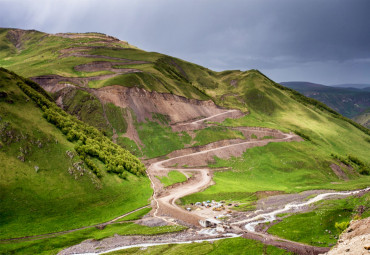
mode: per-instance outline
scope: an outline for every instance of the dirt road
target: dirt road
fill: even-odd
[[[161,184],[154,176],[159,174],[162,175],[164,174],[159,172],[168,172],[172,170],[184,171],[176,167],[171,167],[171,165],[184,165],[193,166],[206,165],[209,160],[216,156],[223,158],[227,158],[231,156],[239,156],[248,148],[259,146],[263,146],[271,142],[282,142],[302,139],[293,133],[288,134],[275,130],[269,132],[280,138],[275,138],[269,139],[248,141],[242,140],[236,143],[232,140],[223,142],[230,143],[222,146],[217,146],[217,143],[213,143],[214,146],[206,146],[198,149],[201,150],[193,153],[191,148],[176,152],[170,154],[181,154],[158,162],[152,163],[148,168],[147,172],[152,184],[154,192],[153,196],[154,206],[154,216],[159,217],[170,222],[169,217],[188,223],[192,225],[199,226],[198,220],[205,219],[196,212],[189,212],[183,209],[176,204],[176,200],[180,198],[200,191],[209,186],[212,182],[212,171],[208,168],[202,168],[196,167],[186,168],[186,171],[198,173],[192,180],[174,188],[166,190],[165,194],[162,194],[163,188]],[[191,127],[195,125],[199,128],[200,123],[206,126],[205,121],[214,119],[218,117],[225,118],[235,113],[235,110],[227,110],[227,111],[205,118],[186,123],[176,124],[177,127],[181,126],[188,130]],[[267,132],[269,129],[241,127],[244,132]]]

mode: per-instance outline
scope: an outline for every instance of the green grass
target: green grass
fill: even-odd
[[[77,244],[87,239],[91,239],[100,240],[112,236],[116,234],[121,235],[153,235],[162,234],[179,231],[186,229],[185,227],[176,225],[174,226],[170,226],[150,227],[139,225],[132,223],[117,223],[119,224],[108,225],[102,230],[95,228],[89,228],[58,236],[40,240],[17,242],[10,242],[2,243],[0,247],[0,254],[56,254],[63,249]]]
[[[143,155],[140,149],[134,141],[126,137],[118,137],[117,140],[117,144],[121,146],[123,148],[129,151],[134,155],[140,157]]]
[[[152,158],[160,156],[165,155],[175,150],[182,149],[185,144],[189,144],[192,138],[185,132],[173,132],[171,128],[167,126],[162,125],[152,121],[147,120],[147,122],[135,123],[137,130],[140,139],[145,146],[142,150],[143,154],[147,156],[148,158]]]
[[[178,171],[173,170],[175,171],[170,171],[167,176],[163,176],[163,177],[156,176],[164,186],[165,187],[171,186],[172,185],[176,183],[178,183],[185,182],[187,179],[185,175]]]
[[[181,203],[183,204],[187,204],[205,201],[209,200],[212,201],[212,200],[219,201],[224,201],[227,203],[231,202],[246,203],[248,204],[257,200],[257,198],[255,194],[250,192],[232,192],[226,191],[224,190],[223,192],[219,192],[213,193],[203,192],[195,193],[191,195],[180,198]]]
[[[144,88],[149,91],[155,91],[162,86],[160,82],[153,75],[146,73],[138,72],[136,73],[132,73],[124,74],[111,78],[104,80],[100,80],[90,81],[89,83],[89,87],[94,88],[99,88],[107,86],[116,85],[121,85],[127,87],[135,87]],[[167,91],[162,91],[165,92],[169,92]]]
[[[130,214],[120,219],[119,221],[123,221],[136,220],[140,219],[145,215],[149,213],[152,209],[153,208],[144,208],[140,210]]]
[[[0,39],[3,45],[0,49],[0,58],[1,56],[0,66],[5,67],[14,71],[25,77],[30,77],[49,74],[55,74],[63,76],[67,76],[82,77],[91,75],[91,74],[74,70],[74,66],[100,60],[102,59],[97,58],[69,57],[59,58],[60,54],[59,50],[72,47],[80,47],[82,43],[87,43],[93,46],[95,42],[101,40],[98,38],[66,38],[55,36],[44,36],[47,34],[36,31],[26,31],[21,40],[22,40],[23,47],[22,51],[17,51],[12,43],[5,38],[9,30],[3,28],[0,32]],[[24,68],[25,64],[29,68]],[[103,59],[107,61],[111,60]]]
[[[225,127],[216,126],[212,126],[204,129],[195,131],[196,135],[194,139],[195,142],[196,140],[195,146],[202,145],[222,140],[233,139],[245,139],[244,135],[239,131],[235,130],[232,130]]]
[[[365,127],[370,128],[370,108],[367,108],[365,111],[361,112],[362,113],[358,115],[353,118],[354,120],[355,121],[360,124],[364,126]]]
[[[69,169],[73,168],[72,164],[80,160],[77,156],[71,159],[66,155],[66,151],[71,151],[75,153],[73,144],[68,141],[61,131],[42,117],[42,111],[20,90],[16,84],[19,80],[8,73],[0,72],[0,91],[8,94],[8,98],[0,101],[1,128],[6,127],[9,132],[1,133],[0,164],[0,187],[1,191],[0,208],[0,239],[28,236],[60,231],[101,223],[147,204],[152,192],[149,180],[145,177],[139,177],[129,174],[128,179],[124,180],[113,174],[104,173],[102,179],[98,178],[88,170],[84,171],[82,177],[80,172],[73,171],[69,174]],[[17,156],[25,156],[25,161],[18,160]],[[38,171],[34,170],[36,166],[40,167]]]
[[[335,244],[340,233],[338,229],[335,228],[335,223],[348,222],[356,215],[358,206],[362,205],[367,208],[363,215],[363,218],[370,216],[370,212],[369,208],[370,204],[370,194],[368,193],[359,198],[355,197],[350,197],[342,199],[323,201],[317,205],[317,208],[312,212],[296,214],[283,219],[283,221],[271,227],[268,231],[270,233],[291,240],[317,246],[329,246]]]
[[[245,201],[246,209],[256,198],[252,196],[256,191],[271,190],[294,192],[310,189],[354,189],[369,186],[370,178],[346,171],[350,181],[341,181],[330,168],[330,164],[337,162],[329,155],[334,154],[344,158],[351,154],[369,166],[369,131],[340,116],[324,105],[304,97],[271,81],[257,70],[215,72],[197,65],[161,54],[132,49],[114,49],[108,47],[91,49],[90,54],[137,60],[145,60],[152,63],[134,66],[144,73],[121,75],[107,80],[89,84],[96,87],[116,84],[141,87],[151,91],[164,92],[195,99],[210,100],[221,106],[240,109],[251,114],[238,119],[227,119],[219,126],[251,126],[275,128],[285,132],[294,131],[309,137],[311,141],[270,144],[264,147],[249,149],[242,157],[225,160],[217,159],[213,167],[231,167],[231,171],[215,172],[214,177],[215,184],[204,191],[184,198],[185,203],[211,199]],[[6,191],[6,198],[1,197],[1,229],[8,229],[4,235],[13,236],[23,235],[27,232],[40,233],[103,221],[146,204],[151,191],[147,179],[130,176],[128,182],[106,174],[98,186],[85,175],[76,179],[67,173],[70,162],[64,156],[67,149],[73,151],[74,146],[65,139],[58,130],[41,118],[41,111],[33,107],[32,102],[25,102],[21,108],[17,102],[23,101],[20,94],[13,104],[1,102],[1,113],[6,121],[11,120],[13,127],[17,127],[19,132],[28,133],[34,139],[57,138],[59,144],[49,143],[39,150],[34,144],[28,144],[23,141],[0,149],[1,168],[6,170],[6,178],[0,179],[1,189]],[[84,77],[97,74],[75,71],[74,66],[98,60],[115,61],[99,58],[67,57],[61,59],[59,50],[78,45],[96,45],[99,39],[80,38],[76,39],[47,36],[43,33],[28,31],[22,39],[23,50],[19,51],[6,39],[7,29],[0,29],[0,64],[27,77],[48,74],[54,74],[71,77]],[[141,152],[149,158],[166,155],[191,143],[191,137],[186,133],[173,133],[163,116],[155,118],[151,121],[135,124],[141,140],[145,146]],[[122,127],[122,123],[115,119],[118,113],[115,109],[108,113],[111,124],[107,123],[102,106],[93,95],[80,92],[72,92],[77,94],[66,95],[65,104],[69,111],[111,135],[111,126]],[[207,129],[199,132],[198,143],[204,143],[220,139],[225,133]],[[18,159],[20,145],[23,149],[30,145],[31,152],[23,164]],[[132,140],[118,138],[118,142],[141,155]],[[35,174],[35,163],[40,166],[40,172]],[[36,126],[43,135],[39,135]]]
[[[187,203],[207,199],[207,200],[217,198],[221,200],[228,199],[229,195],[236,193],[252,193],[265,190],[291,192],[299,192],[304,190],[317,189],[336,189],[341,190],[361,188],[367,187],[370,181],[370,176],[354,177],[348,181],[342,181],[330,170],[329,165],[333,162],[321,149],[314,146],[309,142],[292,142],[288,143],[271,143],[263,147],[257,147],[249,149],[240,158],[222,159],[216,159],[216,163],[211,167],[232,167],[231,171],[215,171],[213,179],[216,184],[208,188],[203,192],[190,195],[181,200]],[[310,154],[306,155],[308,150]]]
[[[96,127],[100,130],[106,132],[111,137],[113,133],[112,128],[107,121],[104,116],[104,110],[102,105],[98,99],[94,96],[89,93],[79,89],[70,90],[64,94],[63,100],[64,110],[72,115],[77,117],[84,122]],[[125,120],[114,120],[114,108],[108,105],[106,110],[107,118],[111,117],[112,122],[112,126],[122,122]],[[123,117],[120,118],[123,119]]]
[[[116,132],[121,133],[125,133],[127,129],[127,123],[124,117],[124,109],[118,107],[111,103],[104,104],[105,112],[109,122],[116,131]]]
[[[200,243],[182,244],[169,244],[149,247],[146,249],[134,248],[126,249],[109,253],[109,255],[117,255],[140,254],[149,254],[153,255],[158,254],[174,255],[181,254],[195,254],[199,255],[206,254],[242,254],[246,255],[265,254],[273,255],[292,254],[282,249],[277,248],[273,246],[263,244],[257,241],[245,239],[240,237],[236,238],[233,238],[218,240],[212,243],[205,241]]]

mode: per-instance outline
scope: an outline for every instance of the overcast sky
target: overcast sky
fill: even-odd
[[[115,36],[145,50],[160,52],[199,64],[217,71],[229,69],[237,69],[241,70],[258,69],[277,82],[286,81],[310,81],[329,85],[345,83],[370,83],[370,0],[150,0],[64,0],[0,0],[0,27],[12,27],[26,29],[34,29],[49,33],[66,32],[100,32]]]

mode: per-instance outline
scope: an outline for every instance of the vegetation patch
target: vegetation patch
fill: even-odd
[[[68,89],[68,91],[63,90],[64,95],[63,98],[63,105],[64,110],[70,114],[76,116],[80,120],[99,129],[101,131],[112,137],[112,128],[109,124],[104,117],[104,111],[103,107],[98,99],[94,96],[82,90],[78,89]]]
[[[286,255],[291,253],[273,246],[269,245],[265,245],[260,242],[253,240],[246,239],[239,237],[237,238],[232,238],[219,240],[212,242],[205,241],[200,243],[182,244],[170,244],[148,247],[147,249],[135,248],[126,249],[109,253],[109,255],[144,254],[150,254],[159,255],[164,254],[168,255],[185,254],[197,254],[201,255],[210,254],[221,254],[219,255],[228,254],[243,254],[248,255],[263,254]]]
[[[53,103],[33,89],[22,82],[17,82],[17,84],[31,99],[35,101],[40,108],[44,111],[44,117],[51,123],[57,127],[66,135],[68,140],[76,143],[75,148],[80,157],[86,164],[98,177],[102,176],[101,171],[91,158],[96,158],[106,165],[107,171],[117,173],[120,177],[125,178],[127,177],[127,171],[137,175],[145,175],[145,166],[135,157],[126,150],[113,143],[106,137],[96,129],[87,125],[76,118],[67,114]]]
[[[346,181],[339,180],[337,176],[331,171],[329,171],[331,162],[327,160],[327,155],[324,151],[319,150],[309,143],[295,142],[288,143],[271,143],[263,147],[255,147],[247,150],[241,158],[221,159],[216,158],[216,163],[209,166],[219,168],[227,167],[233,169],[228,171],[215,171],[213,178],[215,185],[211,186],[202,192],[193,194],[181,199],[184,204],[214,199],[228,199],[227,194],[245,194],[245,198],[249,194],[259,191],[269,191],[298,192],[313,189],[331,189],[346,190],[360,188],[366,188],[370,180],[367,176]],[[309,156],[305,151],[310,151]]]
[[[137,130],[140,139],[145,146],[142,150],[144,154],[149,158],[152,158],[160,156],[165,155],[175,150],[184,148],[184,144],[188,144],[191,142],[191,138],[188,133],[184,132],[173,132],[169,126],[165,126],[160,124],[156,122],[147,120],[147,122],[135,123]]]
[[[0,211],[0,239],[14,238],[56,232],[105,222],[147,204],[152,192],[148,178],[128,173],[126,181],[115,175],[102,170],[100,179],[90,170],[77,154],[75,147],[76,143],[70,142],[60,129],[43,118],[43,112],[36,103],[20,90],[16,83],[23,83],[23,79],[4,70],[0,70],[0,91],[5,92],[12,103],[0,101],[0,184],[1,188]],[[90,158],[100,169],[104,169],[104,165],[98,160]],[[36,254],[31,252],[27,254]]]
[[[144,156],[142,152],[135,142],[127,137],[118,137],[117,140],[117,144],[123,148],[129,151],[134,155],[138,157]]]
[[[247,207],[257,200],[257,196],[253,193],[249,192],[227,192],[223,191],[223,192],[216,193],[212,193],[202,192],[193,194],[180,198],[181,203],[183,204],[187,204],[205,201],[210,201],[214,200],[216,201],[235,202],[244,203],[246,207]]]
[[[244,100],[249,103],[253,110],[263,113],[267,115],[272,115],[279,106],[275,103],[273,99],[271,99],[266,91],[263,91],[257,88],[253,88],[247,90],[244,95]]]
[[[315,210],[311,212],[296,214],[283,219],[283,221],[271,227],[268,231],[270,233],[291,240],[305,243],[316,246],[333,246],[337,241],[340,234],[348,225],[349,221],[355,218],[365,218],[370,216],[370,194],[368,193],[360,197],[350,197],[342,199],[322,201],[317,204]]]
[[[333,158],[340,161],[341,162],[346,165],[349,166],[357,168],[359,173],[363,175],[370,175],[370,167],[363,162],[363,161],[356,157],[352,155],[348,155],[347,158],[342,157],[332,153],[331,156]]]
[[[185,182],[187,179],[185,175],[178,171],[177,171],[173,170],[175,171],[170,171],[167,176],[163,176],[163,177],[156,176],[160,181],[163,185],[165,187],[171,186],[172,185],[176,183],[178,183]]]
[[[121,133],[125,133],[127,129],[127,123],[123,116],[124,116],[124,109],[118,107],[111,103],[109,103],[104,105],[105,112],[109,122],[116,131],[116,132]]]
[[[0,249],[0,253],[9,254],[56,254],[63,249],[77,244],[87,239],[92,239],[99,240],[116,235],[154,235],[180,231],[181,231],[187,228],[178,225],[170,226],[150,227],[139,225],[132,223],[116,223],[118,224],[107,225],[104,229],[92,228],[85,229],[62,235],[41,240],[27,241],[16,243],[2,243]]]
[[[147,214],[153,209],[149,207],[148,208],[144,208],[140,210],[130,214],[120,219],[119,221],[125,221],[136,220],[140,219]]]
[[[307,97],[296,91],[292,89],[283,86],[270,80],[274,86],[282,90],[288,91],[291,95],[291,97],[299,102],[304,104],[313,106],[318,109],[322,111],[326,111],[330,113],[336,118],[343,120],[349,123],[360,130],[364,132],[365,134],[370,135],[370,129],[369,129],[342,115],[338,113],[323,103],[315,99]],[[265,77],[268,79],[266,76]]]
[[[203,145],[222,140],[233,139],[245,139],[244,135],[239,131],[230,129],[225,127],[217,126],[212,126],[204,129],[195,131],[196,135],[194,139],[197,142],[193,145],[196,146]]]

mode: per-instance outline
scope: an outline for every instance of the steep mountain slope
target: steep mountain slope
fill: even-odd
[[[298,91],[308,97],[310,97],[324,103],[336,111],[347,117],[352,118],[360,114],[367,109],[370,105],[370,92],[364,89],[352,88],[348,87],[334,87],[317,84],[306,82],[281,82],[280,84]]]
[[[356,116],[352,119],[355,119],[353,120],[368,128],[370,128],[370,108],[368,108],[368,109],[364,111],[360,114]]]
[[[102,34],[62,34],[52,35],[39,32],[9,29],[0,29],[0,65],[31,79],[41,85],[61,108],[83,121],[96,127],[114,142],[136,154],[149,166],[158,161],[157,157],[167,158],[207,149],[211,150],[238,143],[241,139],[258,143],[266,142],[267,146],[248,149],[241,156],[228,149],[218,157],[206,158],[200,164],[215,168],[207,178],[214,181],[214,185],[201,192],[184,197],[180,201],[185,205],[199,201],[206,201],[215,198],[232,201],[244,205],[237,210],[252,210],[257,200],[267,194],[291,193],[314,189],[353,189],[367,187],[370,180],[368,174],[370,143],[369,130],[337,113],[326,105],[272,81],[257,70],[216,72],[188,62],[158,53],[146,52]],[[120,192],[129,197],[120,210],[124,212],[129,207],[138,208],[148,196],[148,179],[128,174],[128,181],[104,172],[103,180],[107,181],[106,190],[114,189],[112,195]],[[286,133],[294,132],[303,138],[289,143],[268,143],[272,136],[256,133],[259,127],[278,129]],[[197,166],[197,160],[189,162],[178,162],[174,167],[184,171],[190,166]],[[127,188],[128,194],[122,191],[136,182],[140,183],[132,191]],[[142,191],[135,202],[129,202],[138,190]],[[108,198],[109,203],[116,205],[123,200]],[[258,127],[243,133],[241,127]],[[108,210],[111,216],[116,215],[119,210]],[[334,214],[332,225],[341,217]],[[89,200],[81,194],[81,201]],[[94,217],[88,215],[85,222]],[[107,209],[102,206],[99,210]]]
[[[106,173],[102,163],[96,160],[92,159],[100,170],[100,178],[85,164],[77,154],[75,142],[67,140],[67,136],[53,124],[47,121],[47,117],[34,101],[34,96],[38,95],[40,99],[44,91],[36,85],[4,69],[0,69],[0,172],[0,189],[1,193],[0,206],[0,219],[1,239],[10,238],[47,233],[75,228],[82,226],[94,224],[109,220],[126,212],[147,204],[151,193],[149,182],[146,177],[138,177],[132,174],[127,174],[126,180],[117,177],[117,175]],[[32,90],[35,95],[27,95],[20,88]],[[47,93],[43,98],[47,100]]]
[[[215,72],[197,65],[157,53],[146,52],[102,34],[60,34],[52,35],[34,31],[1,29],[0,33],[3,45],[0,55],[4,57],[0,64],[32,79],[52,94],[58,105],[79,118],[97,127],[122,146],[148,158],[167,154],[176,149],[192,146],[195,134],[168,127],[191,119],[210,116],[224,111],[223,107],[242,110],[232,118],[240,117],[243,111],[250,114],[238,120],[226,122],[233,125],[256,125],[296,131],[311,138],[313,147],[317,148],[314,144],[321,144],[328,155],[332,153],[344,156],[354,153],[368,163],[368,158],[364,149],[369,147],[367,140],[369,130],[343,117],[324,105],[314,100],[310,100],[298,93],[275,83],[256,70]],[[149,148],[164,148],[168,149],[157,149],[154,154]],[[14,34],[18,34],[17,40],[11,39]],[[352,146],[353,141],[359,141],[356,147]],[[342,134],[341,139],[337,137],[338,132]]]

